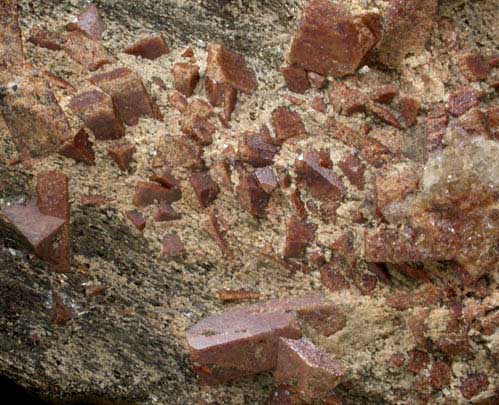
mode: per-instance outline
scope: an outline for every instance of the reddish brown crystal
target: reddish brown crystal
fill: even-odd
[[[310,88],[310,84],[305,70],[301,68],[290,66],[285,66],[280,68],[283,75],[287,86],[290,91],[303,94]]]
[[[89,37],[95,40],[99,40],[106,29],[105,23],[100,16],[97,8],[94,4],[90,4],[78,15],[76,24],[74,24],[74,28],[82,31]],[[73,28],[71,24],[68,28]]]
[[[49,31],[43,28],[33,27],[30,31],[30,35],[28,41],[32,43],[37,46],[49,49],[50,50],[61,50],[63,47],[65,41],[62,35],[58,33]]]
[[[479,105],[479,101],[477,91],[471,88],[463,88],[450,94],[448,100],[448,110],[452,115],[457,116],[461,115],[470,109]]]
[[[382,228],[372,231],[366,232],[365,243],[365,260],[372,262],[381,262],[396,263],[426,261],[452,260],[454,256],[452,245],[447,245],[442,241],[437,245],[437,240],[429,240],[429,238],[421,238],[420,231],[409,226],[406,226],[400,229],[388,229]]]
[[[109,147],[107,151],[112,160],[114,161],[120,170],[125,172],[129,170],[130,162],[133,156],[137,149],[135,145],[129,144],[120,144]]]
[[[451,370],[447,363],[439,361],[432,365],[430,372],[430,382],[433,388],[438,389],[442,389],[450,384],[451,378]]]
[[[258,168],[255,171],[255,176],[259,183],[261,188],[266,192],[270,194],[278,185],[278,180],[271,166],[266,166],[268,167]]]
[[[448,117],[446,109],[443,104],[434,105],[428,114],[426,125],[426,143],[425,147],[427,155],[436,149],[440,149],[443,145],[443,139],[445,135],[447,129],[448,121]]]
[[[491,68],[489,63],[482,55],[475,53],[469,53],[462,55],[459,61],[459,67],[462,73],[468,80],[473,82],[475,81],[486,80],[490,72]]]
[[[88,133],[82,127],[74,137],[73,140],[67,142],[61,147],[60,153],[64,156],[75,160],[75,161],[84,163],[88,165],[95,165],[95,153],[93,149],[93,143],[89,139]]]
[[[77,95],[71,100],[69,106],[83,121],[92,131],[97,140],[106,140],[117,139],[123,137],[125,133],[124,127],[121,121],[117,116],[112,99],[109,95],[97,90],[92,90]]]
[[[38,174],[36,189],[37,197],[37,205],[41,213],[45,215],[49,215],[64,220],[64,226],[62,236],[58,245],[54,250],[52,254],[52,261],[55,265],[55,270],[59,272],[66,272],[70,271],[70,245],[71,241],[70,236],[70,213],[69,190],[69,179],[64,173],[57,171],[48,171]]]
[[[335,82],[329,93],[329,100],[336,112],[348,115],[358,112],[364,111],[368,100],[367,96],[362,91],[352,88],[341,82]]]
[[[345,188],[340,178],[335,174],[333,170],[320,166],[320,154],[316,151],[303,153],[303,158],[296,161],[295,166],[295,172],[297,176],[297,181],[307,187],[314,198],[321,200],[341,200],[345,194]]]
[[[53,253],[57,246],[59,240],[62,238],[65,227],[65,223],[62,219],[51,216],[45,215],[33,204],[23,205],[19,204],[7,206],[3,211],[0,211],[0,226],[11,229],[20,236],[26,245],[36,253],[41,259],[51,261]]]
[[[381,120],[390,125],[398,129],[402,129],[402,125],[396,115],[395,112],[388,107],[384,105],[376,103],[370,102],[367,106],[369,111]]]
[[[199,66],[188,63],[176,63],[173,67],[173,74],[175,89],[186,96],[186,97],[190,97],[194,92],[194,90],[198,83],[200,78],[199,71]]]
[[[292,192],[289,197],[297,216],[302,220],[305,220],[307,217],[307,212],[305,208],[305,206],[301,198],[301,194],[299,189],[294,189],[296,190]]]
[[[188,106],[188,102],[185,96],[181,93],[177,91],[174,91],[170,97],[169,100],[170,104],[180,112],[185,112]]]
[[[276,141],[280,144],[291,138],[302,138],[306,136],[306,132],[304,124],[298,112],[292,111],[285,107],[279,107],[272,112],[272,125],[275,131]]]
[[[213,141],[213,135],[217,132],[217,127],[206,118],[200,115],[196,114],[188,119],[182,127],[182,132],[190,136],[197,142],[201,145],[205,146],[210,145]]]
[[[209,215],[208,228],[208,232],[215,242],[220,248],[223,253],[229,260],[234,260],[235,257],[233,252],[223,234],[222,230],[221,230],[219,221],[216,215],[212,212],[210,212]]]
[[[462,380],[460,390],[464,398],[469,400],[473,398],[486,389],[489,385],[489,381],[486,375],[482,373],[476,373],[478,374],[471,375],[466,378]]]
[[[417,192],[419,183],[419,177],[413,166],[400,164],[392,166],[385,166],[377,172],[376,177],[375,189],[376,201],[376,208],[377,212],[384,215],[388,218],[396,213],[391,212],[391,207],[398,209],[400,203],[402,203],[408,196]]]
[[[101,43],[90,38],[81,31],[74,31],[67,34],[63,47],[68,56],[91,71],[94,71],[107,64],[113,63],[113,59],[109,56]]]
[[[477,108],[473,108],[465,113],[459,117],[458,122],[458,126],[463,129],[471,136],[483,136],[487,138],[491,138],[491,133],[489,127],[489,120],[487,115],[483,112]]]
[[[419,111],[420,107],[420,103],[415,99],[411,97],[403,97],[400,101],[400,110],[401,120],[404,127],[407,128],[411,127],[416,124]]]
[[[383,85],[383,86],[376,88],[372,93],[370,97],[373,101],[383,103],[390,103],[399,93],[399,88],[395,85]]]
[[[55,291],[52,291],[53,313],[52,317],[52,321],[56,324],[60,325],[64,325],[74,318],[76,315],[74,310],[69,306],[65,303],[63,298],[60,294]]]
[[[177,220],[181,218],[181,215],[174,210],[171,206],[170,204],[165,204],[159,208],[154,217],[155,222],[161,222],[168,221]]]
[[[146,221],[143,215],[140,211],[136,210],[131,210],[126,212],[126,216],[135,227],[137,230],[142,231],[144,230],[146,225]]]
[[[253,93],[257,87],[257,81],[254,73],[247,65],[243,56],[238,54],[222,45],[218,44],[210,44],[208,47],[208,56],[206,72],[206,76],[215,81],[221,83],[225,83],[230,85],[236,89],[249,94]]]
[[[284,253],[284,258],[300,258],[304,256],[308,245],[315,239],[315,233],[317,229],[317,225],[305,222],[294,216],[292,216],[288,222],[286,234],[286,243]]]
[[[419,350],[412,350],[408,353],[409,357],[407,365],[407,369],[417,374],[427,367],[429,363],[429,357],[427,353],[423,351]]]
[[[321,89],[326,85],[327,79],[327,78],[314,72],[307,72],[308,78],[310,83],[313,88],[317,89]]]
[[[168,45],[162,34],[151,37],[142,39],[138,41],[124,50],[125,53],[136,56],[152,60],[156,59],[170,52],[170,50]]]
[[[261,188],[258,181],[253,173],[247,172],[240,173],[239,183],[236,190],[239,202],[242,208],[253,216],[261,218],[265,216],[267,207],[271,196]]]
[[[156,203],[154,202],[165,203],[171,203],[177,201],[181,198],[181,193],[179,189],[175,188],[168,189],[158,184],[150,182],[139,181],[136,186],[134,195],[133,200],[133,204],[138,207],[143,207]]]
[[[296,316],[304,313],[319,312],[330,309],[331,304],[318,295],[312,295],[304,297],[268,301],[210,316],[202,320],[187,331],[187,339],[192,359],[196,364],[198,373],[205,382],[214,383],[228,381],[274,369],[277,363],[278,336],[299,339],[301,335]]]
[[[255,291],[241,290],[234,290],[222,289],[217,291],[218,299],[224,302],[237,302],[249,300],[257,300],[261,298],[261,293]]]
[[[128,68],[118,68],[108,72],[95,75],[90,78],[91,83],[99,87],[111,96],[118,112],[121,118],[126,125],[135,126],[141,117],[145,116],[157,119],[161,119],[162,117],[157,105],[152,101],[148,94],[142,81],[138,75]]]
[[[253,132],[246,132],[242,134],[242,139],[238,146],[238,157],[243,161],[250,164],[255,167],[265,167],[273,164],[273,159],[278,151],[278,148],[272,144],[272,139],[267,131],[263,128],[259,133]]]
[[[324,398],[328,392],[338,385],[346,373],[346,369],[338,362],[325,352],[319,349],[311,342],[303,338],[299,340],[289,339],[280,337],[279,342],[276,371],[274,373],[274,378],[277,383],[291,383],[293,388],[304,400],[308,401]]]
[[[312,109],[313,109],[318,112],[325,113],[327,109],[327,107],[322,97],[320,96],[315,96],[312,100],[310,105]]]
[[[163,246],[162,255],[166,257],[173,257],[180,256],[185,254],[185,248],[183,243],[177,235],[173,234],[166,234],[163,239]]]
[[[356,187],[360,190],[364,190],[365,179],[364,175],[366,168],[356,153],[349,153],[338,165],[350,182],[350,183]]]
[[[213,180],[208,172],[200,172],[196,173],[193,173],[189,179],[201,206],[205,208],[213,203],[213,202],[217,197],[220,191],[220,189],[216,182]]]
[[[362,159],[374,166],[379,167],[391,160],[392,154],[388,148],[372,137],[368,135],[368,128],[361,128],[356,130],[340,123],[333,119],[328,119],[328,125],[334,138],[338,139],[347,145],[357,149]]]
[[[46,70],[42,72],[42,73],[51,88],[56,87],[62,89],[68,90],[72,92],[75,92],[76,90],[74,86],[66,80],[54,74],[49,71]]]
[[[355,72],[367,54],[376,43],[376,39],[368,26],[359,18],[352,17],[346,10],[326,0],[312,0],[305,9],[303,18],[292,42],[289,58],[291,64],[317,73],[326,76],[331,75],[337,77],[341,77]]]
[[[152,176],[151,174],[150,180],[158,183],[167,188],[170,188],[178,186],[178,182],[172,174],[170,170],[163,168],[163,169],[156,171]]]

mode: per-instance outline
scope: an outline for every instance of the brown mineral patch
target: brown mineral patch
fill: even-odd
[[[376,39],[370,29],[363,23],[361,19],[352,17],[347,10],[326,0],[312,0],[304,10],[304,16],[292,42],[290,53],[288,57],[291,64],[314,72],[324,76],[331,75],[335,77],[341,77],[355,72],[366,55],[376,43]]]
[[[37,206],[42,214],[58,218],[64,220],[63,234],[62,232],[61,239],[51,255],[51,260],[54,264],[54,270],[58,272],[70,272],[71,249],[70,226],[69,178],[63,173],[58,171],[45,171],[38,175],[36,188],[37,200]]]
[[[151,37],[145,38],[138,41],[124,50],[125,53],[136,56],[152,60],[156,59],[170,52],[169,47],[162,34]]]

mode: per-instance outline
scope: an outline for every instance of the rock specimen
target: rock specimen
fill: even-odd
[[[369,52],[377,42],[377,35],[371,31],[371,27],[364,22],[362,18],[353,16],[345,9],[327,0],[312,0],[305,9],[303,18],[293,40],[288,58],[292,66],[296,66],[326,76],[342,77],[355,72]]]
[[[492,2],[441,1],[437,1],[289,0],[232,2],[223,7],[215,2],[156,1],[128,2],[99,1],[108,31],[95,6],[89,6],[75,20],[74,2],[4,1],[0,7],[0,98],[2,117],[0,127],[0,383],[7,379],[56,403],[92,402],[115,403],[267,403],[319,404],[496,403],[499,397],[498,342],[499,151],[498,64]],[[328,295],[274,300],[235,308],[234,302],[272,296],[299,296],[311,292]],[[266,375],[228,386],[200,387],[199,380],[215,384],[262,373]],[[121,63],[107,67],[98,65],[111,61],[111,50]],[[124,51],[142,31],[151,33]],[[73,272],[64,275],[48,270],[67,270],[70,257]],[[172,50],[160,34],[161,30],[172,38]],[[69,200],[75,205],[69,222]]]

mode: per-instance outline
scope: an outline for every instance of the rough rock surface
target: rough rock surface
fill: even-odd
[[[0,210],[33,202],[40,173],[57,170],[69,178],[71,260],[69,273],[54,272],[44,253],[34,253],[11,227],[0,224],[0,383],[5,390],[39,403],[230,404],[266,404],[271,397],[299,404],[315,395],[306,381],[309,371],[276,382],[268,371],[219,385],[202,386],[199,376],[210,370],[197,368],[189,350],[188,330],[207,319],[244,310],[221,298],[219,291],[251,291],[263,299],[322,293],[336,310],[298,318],[301,333],[324,355],[345,367],[340,382],[319,401],[331,404],[497,403],[499,394],[498,197],[497,95],[499,72],[497,66],[498,10],[496,1],[441,0],[431,22],[423,15],[416,32],[403,28],[406,37],[397,42],[399,28],[412,25],[395,13],[402,5],[436,4],[432,1],[334,1],[365,47],[353,49],[355,58],[325,71],[318,58],[307,73],[311,87],[303,93],[290,92],[280,68],[290,65],[289,54],[309,0],[242,1],[126,0],[95,0],[101,19],[81,0],[18,1],[6,0],[0,8]],[[211,75],[225,86],[214,104],[206,93],[206,72],[209,44],[222,44],[244,58],[229,57]],[[52,50],[28,41],[33,28],[44,27],[57,40],[75,32],[79,24],[89,28],[94,39],[75,41],[72,57],[64,51],[64,41]],[[84,126],[96,156],[90,166],[57,153]],[[200,83],[187,100],[174,90],[173,66],[179,62],[199,66]],[[282,108],[295,113],[302,124],[298,135],[276,139],[271,113]],[[92,91],[109,92],[105,107],[78,116],[70,107],[76,95]],[[162,34],[168,47],[150,59],[123,52],[131,45]],[[130,69],[129,80],[97,88],[88,78],[119,68]],[[122,143],[137,148],[125,172],[108,157],[108,150]],[[209,141],[182,132],[182,127],[196,115],[211,129]],[[201,172],[209,181],[209,204],[200,204],[190,177]],[[330,96],[340,83],[365,95],[360,106],[347,104],[343,92]],[[114,132],[96,134],[90,124],[96,111],[108,119]],[[178,215],[172,221],[153,220],[167,202]],[[111,63],[99,68],[84,51],[88,45],[98,53]],[[287,241],[299,241],[299,257],[285,257]],[[387,48],[394,61],[395,71],[377,64]],[[272,168],[276,180],[262,182],[258,168]],[[289,219],[305,225],[288,239]],[[153,175],[164,169],[174,177],[160,183]],[[244,67],[244,82],[238,82],[232,66]],[[325,100],[320,112],[310,107],[315,96]],[[128,218],[131,211],[138,213],[136,225]],[[383,94],[376,91],[388,85],[396,86]],[[378,22],[391,18],[378,33]],[[127,98],[132,85],[136,97]]]

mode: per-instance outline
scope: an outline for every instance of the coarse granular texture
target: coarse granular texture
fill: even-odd
[[[411,49],[398,51],[395,31],[410,25],[404,20],[420,2],[433,14],[432,1],[313,0],[323,8],[335,3],[334,18],[342,19],[340,25],[311,20],[332,39],[339,36],[329,31],[345,23],[363,34],[362,48],[348,67],[340,57],[330,69],[337,77],[323,78],[313,64],[304,66],[311,88],[288,89],[281,67],[293,68],[290,51],[309,0],[191,1],[182,0],[94,1],[101,18],[95,17],[86,0],[19,1],[20,43],[15,14],[17,0],[6,0],[0,7],[0,21],[6,26],[0,37],[0,210],[34,203],[39,175],[53,170],[68,176],[71,211],[71,271],[55,273],[51,265],[30,252],[0,220],[0,377],[50,403],[216,404],[265,404],[282,393],[269,372],[221,385],[201,385],[188,349],[187,330],[204,318],[236,308],[231,301],[220,297],[220,291],[250,291],[262,299],[321,293],[338,308],[340,316],[314,318],[300,325],[305,339],[341,366],[341,382],[317,403],[369,404],[464,403],[496,404],[499,399],[499,204],[499,132],[497,115],[499,12],[496,0],[441,0],[430,24],[421,9],[422,28],[430,30],[426,44],[412,44],[414,33],[399,41]],[[239,84],[223,51],[215,59],[222,67],[208,85],[205,76],[209,44],[219,44],[236,53],[236,66],[244,66],[245,86]],[[83,127],[89,133],[91,165],[57,152],[59,144],[68,146]],[[79,36],[89,49],[102,48],[111,63],[97,68],[74,40],[76,62],[64,50],[67,36]],[[173,67],[180,63],[199,67],[200,78],[183,95],[175,91]],[[87,79],[123,67],[129,80],[98,88]],[[83,94],[100,94],[106,105],[76,112],[74,99]],[[43,29],[63,45],[50,49],[28,41],[33,29]],[[122,171],[107,152],[125,145],[135,152]],[[146,38],[161,38],[162,50],[147,42],[149,58],[125,49]],[[303,384],[284,383],[293,403],[309,402],[314,390],[301,397]],[[208,86],[230,94],[230,100],[211,102]],[[328,52],[348,52],[337,42]],[[129,218],[132,211],[141,219],[138,228]],[[128,92],[142,102],[135,111]],[[311,106],[317,96],[325,102],[319,109]],[[92,37],[77,29],[83,20]],[[31,133],[23,118],[34,116]],[[112,123],[107,133],[99,119]],[[169,220],[158,220],[161,208]],[[55,118],[44,121],[44,110]],[[302,34],[296,46],[309,40]]]

